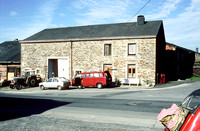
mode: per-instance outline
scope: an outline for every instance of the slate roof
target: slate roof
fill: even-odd
[[[25,41],[38,41],[61,40],[74,40],[91,39],[95,39],[119,37],[134,37],[153,36],[157,36],[159,30],[162,25],[162,21],[145,21],[145,24],[141,25],[137,24],[137,22],[120,23],[114,24],[90,25],[88,26],[66,27],[64,28],[57,28],[45,29],[23,40],[22,42]]]
[[[19,41],[6,41],[0,44],[0,63],[20,63],[21,55],[21,47]]]

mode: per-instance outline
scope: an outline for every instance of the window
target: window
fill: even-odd
[[[89,78],[93,77],[93,74],[84,74],[84,78]]]
[[[135,55],[136,53],[136,45],[137,44],[131,43],[129,44],[128,45],[128,55]]]
[[[56,79],[53,79],[53,82],[60,82]]]
[[[41,71],[38,67],[35,71],[36,73],[36,75],[40,75]]]
[[[102,77],[102,73],[94,73],[94,77]]]
[[[128,65],[128,78],[135,78],[135,71],[136,73],[135,67],[137,67],[133,64],[129,64],[131,65]]]
[[[48,79],[47,83],[48,82],[52,82],[52,78]]]
[[[111,44],[105,44],[104,47],[104,56],[111,56]]]

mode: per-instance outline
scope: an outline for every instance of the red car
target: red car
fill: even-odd
[[[167,127],[163,130],[166,131],[176,130],[179,131],[200,131],[200,89],[193,91],[190,95],[189,94],[178,108],[178,110],[179,110],[177,115],[177,119],[173,119],[176,113],[174,113],[171,117],[174,121],[172,122],[176,122],[176,124],[174,124],[173,130],[171,127],[171,129]],[[166,123],[163,123],[166,127]],[[169,123],[170,121],[170,120],[166,122]],[[176,120],[178,121],[175,121]]]
[[[109,72],[110,71],[107,71],[103,72],[91,72],[77,73],[75,76],[72,80],[72,85],[74,86],[78,86],[79,88],[86,87],[94,87],[101,88],[105,86],[110,86],[112,81],[112,78]]]

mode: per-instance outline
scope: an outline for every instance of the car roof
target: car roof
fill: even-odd
[[[198,89],[194,91],[188,96],[193,96],[191,95],[196,96],[200,96],[200,89]]]

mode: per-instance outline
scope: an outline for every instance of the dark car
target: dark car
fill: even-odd
[[[194,91],[186,97],[182,103],[173,114],[169,115],[162,119],[166,119],[167,121],[164,121],[167,123],[162,123],[167,127],[163,130],[168,131],[174,130],[183,131],[199,131],[200,129],[200,89]],[[168,123],[169,124],[173,122],[174,124],[175,125],[171,128],[168,127]],[[167,120],[166,118],[168,117],[169,119]]]

